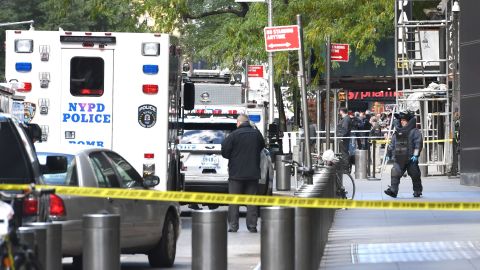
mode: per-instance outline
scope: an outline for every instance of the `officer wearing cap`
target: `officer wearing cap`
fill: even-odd
[[[413,185],[413,197],[421,197],[423,188],[421,182],[421,174],[418,163],[418,158],[422,150],[423,144],[423,138],[420,130],[416,128],[416,118],[414,117],[414,113],[407,111],[393,114],[398,121],[395,121],[395,131],[391,143],[388,148],[388,156],[392,157],[394,161],[394,164],[391,171],[391,186],[383,192],[388,195],[395,198],[396,198],[399,190],[400,179],[406,171],[412,179]]]

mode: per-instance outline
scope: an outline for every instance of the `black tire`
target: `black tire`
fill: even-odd
[[[148,259],[151,267],[171,267],[173,266],[176,254],[177,231],[177,221],[173,214],[168,213],[165,219],[165,222],[162,231],[162,236],[157,246],[152,249],[148,254]]]
[[[170,191],[175,191],[177,190],[178,172],[177,168],[177,164],[176,160],[171,160],[169,164],[169,178],[167,181],[167,190]]]
[[[75,270],[82,270],[83,268],[83,259],[82,255],[78,256],[75,256],[71,259],[73,260],[72,263],[72,269]]]

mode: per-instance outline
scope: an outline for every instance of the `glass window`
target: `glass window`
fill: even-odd
[[[72,167],[74,159],[74,156],[72,155],[63,154],[57,153],[41,152],[37,152],[37,156],[40,164],[42,166],[46,166],[47,155],[48,156],[65,156],[67,159],[67,171],[63,173],[58,173],[54,174],[50,173],[43,173],[44,179],[46,184],[53,185],[67,185],[67,179],[68,179],[67,175],[72,176]]]
[[[222,143],[229,132],[230,131],[220,130],[185,130],[180,141],[181,144],[220,144]]]
[[[100,187],[120,187],[119,183],[115,174],[115,172],[112,166],[109,162],[107,158],[100,152],[95,152],[90,154],[91,163],[94,167],[94,171],[96,175],[99,188]]]
[[[136,186],[141,187],[142,185],[142,178],[139,174],[127,161],[117,154],[112,152],[106,152],[107,156],[111,159],[118,173],[121,178],[121,185],[124,187],[132,187]]]
[[[70,64],[70,91],[73,96],[96,96],[94,97],[102,96],[104,91],[104,68],[105,64],[103,59],[99,57],[72,57]]]
[[[11,119],[7,118],[0,118],[0,183],[29,183],[33,178],[33,161],[30,160],[24,144],[29,143],[23,141],[21,135],[17,132],[23,132],[19,129],[17,129]]]

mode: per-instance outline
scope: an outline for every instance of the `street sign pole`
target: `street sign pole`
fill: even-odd
[[[269,66],[268,70],[269,90],[269,108],[268,123],[272,125],[274,118],[274,111],[275,95],[273,79],[274,70],[273,65],[273,52],[268,52],[268,60]],[[268,27],[272,27],[273,23],[273,11],[272,0],[268,0]]]
[[[326,141],[326,150],[330,149],[330,78],[331,60],[330,55],[331,57],[331,45],[330,36],[328,36],[327,39],[326,50],[327,48],[326,65],[326,98],[325,102],[326,106],[326,117],[325,121]]]
[[[305,149],[305,164],[309,171],[312,167],[310,145],[310,136],[309,127],[308,110],[307,95],[305,75],[304,65],[303,42],[303,36],[302,19],[300,14],[297,14],[297,24],[299,28],[299,48],[298,52],[299,58],[299,73],[298,73],[300,85],[302,102],[302,110],[304,135]],[[311,176],[307,176],[305,180],[306,180],[306,184],[313,184],[313,179]]]

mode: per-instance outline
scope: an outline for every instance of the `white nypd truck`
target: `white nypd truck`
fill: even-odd
[[[144,33],[42,31],[7,30],[6,35],[6,78],[25,99],[25,121],[35,123],[41,126],[43,143],[54,146],[73,144],[112,149],[128,159],[135,168],[145,176],[154,174],[160,177],[160,184],[155,188],[161,190],[177,190],[181,188],[183,179],[180,173],[180,155],[177,149],[178,125],[182,107],[181,101],[182,85],[180,66],[180,55],[176,39],[166,34]],[[185,96],[183,100],[193,104],[192,97]]]

